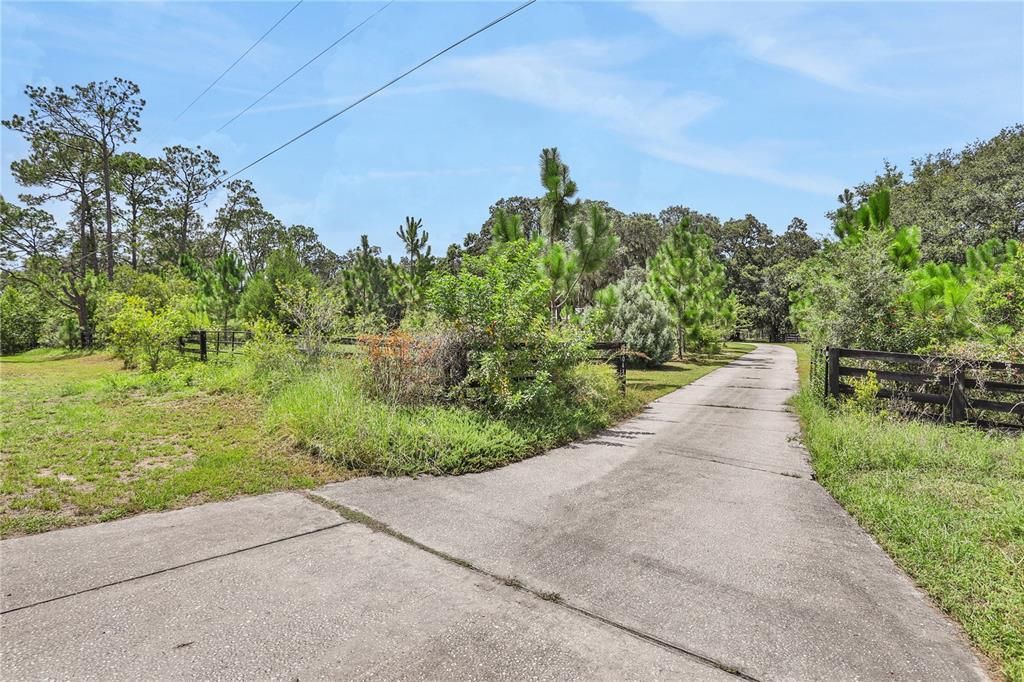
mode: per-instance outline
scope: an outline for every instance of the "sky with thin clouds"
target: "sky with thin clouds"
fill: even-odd
[[[605,200],[621,210],[654,212],[677,203],[726,218],[752,213],[779,232],[797,215],[820,234],[829,230],[825,215],[842,189],[873,177],[886,158],[906,170],[912,158],[993,136],[1002,128],[1024,120],[1024,3],[692,2],[628,3],[540,1],[246,172],[270,210],[287,223],[309,224],[338,252],[353,247],[364,232],[392,254],[400,247],[395,231],[406,215],[423,217],[436,253],[481,225],[491,203],[503,196],[540,194],[535,161],[542,146],[559,147],[585,197]],[[302,63],[382,6],[383,2],[305,2],[184,116],[176,115],[294,3],[118,2],[28,3],[5,0],[0,6],[3,118],[27,111],[24,85],[67,85],[122,76],[138,83],[147,102],[137,149],[155,156],[163,146],[200,144],[220,154],[225,170],[232,172],[516,5],[502,2],[395,2],[309,68],[222,130],[224,123]],[[19,192],[7,169],[27,149],[21,138],[5,129],[2,134],[2,193],[11,198]]]

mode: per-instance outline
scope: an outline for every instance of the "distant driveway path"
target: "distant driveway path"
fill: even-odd
[[[652,404],[643,414],[583,443],[484,474],[415,480],[367,478],[331,485],[307,495],[282,493],[5,541],[2,550],[1,678],[355,678],[827,680],[984,680],[982,667],[958,633],[811,476],[795,420],[784,404],[796,388],[795,355],[785,347],[760,346],[753,353]]]

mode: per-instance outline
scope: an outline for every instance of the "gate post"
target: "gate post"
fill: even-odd
[[[200,360],[204,362],[207,361],[207,330],[199,330]]]
[[[620,392],[624,395],[626,394],[626,344],[623,342],[619,344],[619,354],[617,366],[617,377],[618,379]]]
[[[840,374],[839,376],[840,365],[839,348],[828,347],[826,350],[827,354],[827,361],[825,377],[825,394],[826,400],[829,396],[838,397],[840,394]]]
[[[963,368],[958,366],[954,370],[951,377],[950,386],[950,421],[955,423],[965,421],[967,417],[966,413],[967,409],[965,394]]]

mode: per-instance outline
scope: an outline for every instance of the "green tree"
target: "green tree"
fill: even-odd
[[[133,270],[138,270],[142,245],[143,223],[152,220],[155,212],[159,210],[165,189],[158,159],[146,157],[133,151],[127,151],[112,158],[112,164],[117,192],[124,200],[124,219],[126,226],[126,239],[129,252],[129,261]]]
[[[203,235],[203,222],[198,210],[205,202],[216,181],[223,175],[219,157],[211,151],[200,146],[193,148],[177,145],[164,148],[164,155],[159,164],[167,194],[163,207],[161,228],[153,237],[158,243],[161,255],[166,261],[177,262],[184,255],[193,251]]]
[[[650,266],[648,281],[652,294],[668,306],[675,326],[678,356],[683,357],[688,343],[700,345],[707,337],[708,328],[727,322],[734,316],[734,304],[725,294],[725,267],[714,258],[712,239],[700,229],[691,230],[689,221],[685,218],[679,222],[659,248]]]
[[[403,270],[394,263],[391,258],[381,258],[379,246],[370,246],[367,235],[362,235],[359,247],[349,252],[344,258],[346,264],[341,273],[341,283],[345,296],[347,309],[351,317],[377,317],[383,319],[387,326],[396,327],[402,316],[408,284]]]
[[[496,222],[499,216],[514,216],[518,219],[523,235],[527,239],[531,239],[542,234],[541,217],[542,213],[541,199],[533,197],[514,196],[500,199],[489,208],[489,216],[478,232],[470,233],[466,235],[463,245],[465,252],[471,255],[480,255],[487,251],[493,241],[497,238],[494,232]]]
[[[295,252],[300,262],[324,283],[332,281],[337,275],[341,267],[341,259],[337,254],[323,244],[313,228],[303,225],[293,225],[288,227],[286,237],[288,243]]]
[[[134,142],[136,133],[140,130],[139,117],[145,102],[138,97],[139,87],[130,81],[116,77],[112,82],[91,82],[84,86],[74,85],[70,94],[60,87],[50,89],[45,86],[26,86],[25,93],[31,103],[28,116],[16,115],[4,122],[5,126],[22,133],[29,139],[43,134],[57,144],[75,147],[94,156],[100,174],[106,231],[106,270],[108,279],[113,280],[115,261],[115,239],[113,230],[115,173],[113,161],[119,145]],[[84,142],[88,144],[87,148],[80,145]]]
[[[556,242],[564,238],[580,207],[580,200],[573,200],[578,190],[576,183],[571,179],[569,168],[561,159],[557,148],[544,148],[540,156],[540,179],[545,192],[541,200],[541,226],[548,239],[549,247],[553,247]]]
[[[237,316],[250,322],[261,319],[273,321],[288,329],[293,328],[287,315],[282,309],[280,303],[281,296],[287,287],[297,286],[312,288],[316,286],[316,279],[301,263],[293,249],[286,247],[272,253],[268,259],[265,269],[254,275],[248,283],[239,301]]]
[[[235,316],[245,289],[246,281],[244,264],[233,251],[225,251],[215,259],[209,272],[207,278],[208,283],[206,292],[209,300],[208,308],[222,328],[227,330],[231,321]]]
[[[434,266],[431,248],[428,244],[429,232],[422,230],[422,220],[410,217],[406,217],[404,225],[400,226],[397,235],[403,242],[406,254],[402,259],[402,263],[405,273],[404,281],[407,290],[404,295],[405,302],[411,305],[418,305],[421,301],[424,294],[428,277]]]
[[[58,228],[52,216],[43,210],[33,207],[24,208],[10,203],[0,197],[0,260],[5,278],[33,287],[48,303],[64,308],[74,314],[78,327],[78,335],[83,345],[91,345],[97,292],[100,287],[100,276],[86,266],[88,258],[83,252],[89,245]]]
[[[526,234],[523,228],[523,221],[519,215],[508,213],[502,209],[498,209],[493,216],[493,223],[491,229],[491,233],[495,244],[508,243],[522,240],[527,238]]]
[[[22,289],[10,282],[5,282],[0,293],[0,354],[8,354],[20,352],[40,345],[44,323],[47,311],[39,299],[38,293],[28,287]]]

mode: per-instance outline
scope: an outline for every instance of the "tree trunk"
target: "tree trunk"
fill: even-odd
[[[103,153],[103,175],[105,202],[106,236],[106,254],[107,260],[106,267],[108,280],[112,281],[114,277],[114,242],[112,224],[113,219],[110,174],[109,151],[105,149]]]
[[[130,250],[131,266],[133,270],[138,270],[138,265],[137,259],[138,253],[138,227],[137,223],[138,217],[138,211],[137,204],[133,202],[131,208],[132,214],[130,228]]]
[[[684,349],[684,343],[683,326],[682,322],[677,322],[677,346],[678,356],[681,361],[683,359]]]
[[[189,208],[187,203],[186,203],[183,210],[183,216],[178,246],[179,256],[179,262],[185,254],[187,250],[188,234],[187,229],[189,214]]]

